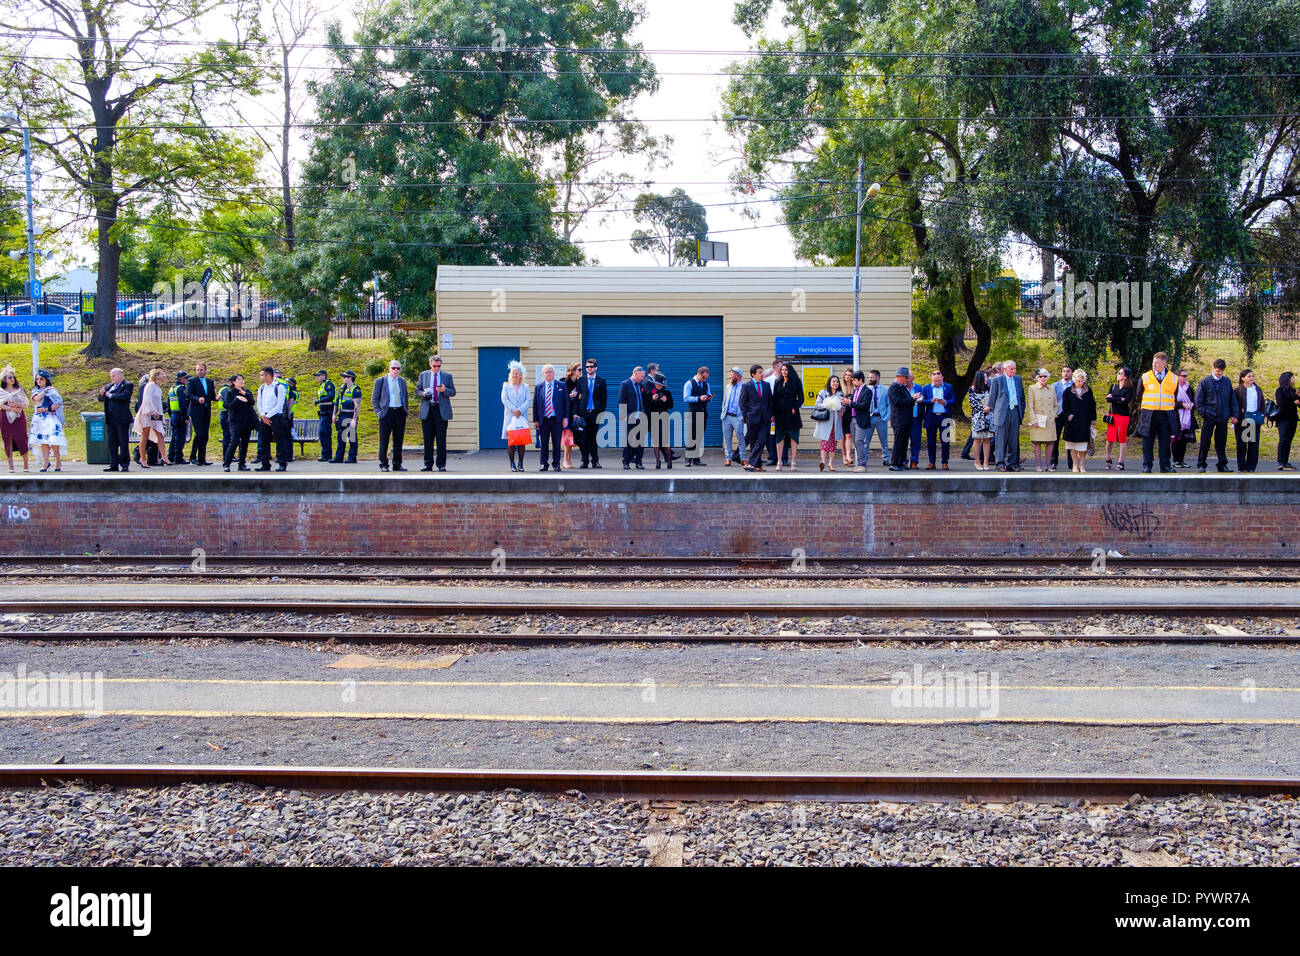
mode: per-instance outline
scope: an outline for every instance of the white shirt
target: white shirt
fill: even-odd
[[[1255,387],[1251,385],[1246,392],[1246,407],[1245,411],[1248,413],[1254,413],[1259,411],[1258,404],[1258,398],[1259,394]]]
[[[386,380],[390,408],[397,408],[401,406],[400,396],[399,376],[387,375]]]
[[[283,386],[275,382],[268,384],[260,384],[257,393],[257,410],[259,417],[271,418],[276,415],[282,414],[286,395]]]

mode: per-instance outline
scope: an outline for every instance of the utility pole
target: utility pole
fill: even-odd
[[[862,195],[862,177],[863,163],[860,156],[857,165],[856,190],[856,227],[855,250],[855,267],[853,287],[854,293],[853,350],[853,366],[855,371],[860,367],[859,313],[860,287],[860,266],[862,211],[863,200]]]
[[[34,225],[31,148],[29,127],[21,122],[17,113],[6,113],[0,116],[0,122],[5,126],[15,126],[21,129],[25,167],[26,192],[28,281],[27,294],[33,318],[37,315],[36,301],[37,297],[36,252],[34,237]],[[39,360],[39,336],[33,331],[31,340],[32,348],[33,380],[40,367]]]

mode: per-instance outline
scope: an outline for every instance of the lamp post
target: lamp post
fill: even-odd
[[[31,152],[29,127],[22,123],[19,116],[13,112],[0,113],[0,125],[21,129],[25,167],[26,191],[28,283],[27,291],[33,317],[36,315],[36,251],[34,241],[34,229]],[[32,332],[32,348],[33,380],[39,367],[39,336]]]
[[[860,362],[859,313],[860,285],[860,264],[862,217],[862,211],[864,203],[863,190],[863,162],[859,156],[857,167],[856,188],[856,224],[854,280],[853,284],[854,296],[854,317],[853,330],[854,368],[856,371]],[[873,183],[867,191],[866,199],[873,199],[879,194],[881,187],[879,183]]]

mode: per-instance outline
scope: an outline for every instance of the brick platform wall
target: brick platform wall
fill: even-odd
[[[1099,547],[1124,553],[1267,557],[1293,548],[1300,517],[1300,480],[1287,476],[1218,477],[857,479],[598,479],[513,482],[495,477],[408,480],[303,478],[280,479],[16,480],[0,483],[0,521],[4,553],[81,554],[97,553],[184,554],[199,546],[210,554],[387,554],[488,555],[496,548],[521,555],[788,555],[800,547],[811,557],[821,554],[921,555],[1080,554]]]

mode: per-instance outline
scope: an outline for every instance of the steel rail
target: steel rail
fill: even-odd
[[[903,775],[890,774],[744,773],[637,771],[573,771],[565,770],[166,765],[27,765],[0,765],[0,787],[27,788],[82,783],[95,786],[136,787],[166,787],[190,784],[242,784],[309,791],[475,792],[511,789],[551,795],[574,794],[587,798],[698,801],[954,801],[994,802],[1041,801],[1082,798],[1100,802],[1122,802],[1137,793],[1149,798],[1203,793],[1259,796],[1300,794],[1300,778],[1099,775],[941,774]]]
[[[96,629],[25,632],[0,630],[0,640],[54,642],[209,640],[235,642],[270,641],[296,643],[463,645],[527,645],[582,644],[685,644],[752,643],[777,644],[934,643],[967,643],[990,642],[1034,643],[1231,644],[1300,644],[1300,634],[1197,635],[1193,634],[975,634],[816,634],[710,633],[528,633],[392,631],[277,631],[209,630],[201,631]]]
[[[968,590],[952,589],[952,598],[941,603],[923,602],[885,605],[871,604],[866,596],[860,604],[830,606],[818,602],[738,609],[732,600],[667,607],[592,605],[579,600],[531,605],[525,599],[490,602],[280,599],[249,601],[139,598],[128,595],[88,599],[48,599],[18,597],[11,593],[0,597],[0,613],[36,614],[98,612],[198,611],[213,614],[251,613],[348,614],[384,614],[402,617],[429,617],[446,615],[499,616],[523,613],[564,615],[580,619],[642,617],[653,610],[678,616],[709,616],[726,618],[843,617],[882,619],[922,617],[935,620],[1043,620],[1107,614],[1130,614],[1144,606],[1136,600],[1121,606],[1082,604],[1084,591],[1076,601],[1018,606],[990,606]],[[1300,617],[1300,595],[1287,601],[1222,603],[1199,602],[1194,606],[1160,607],[1155,612],[1171,618],[1206,617]],[[1259,588],[1250,594],[1269,594],[1274,592]]]

